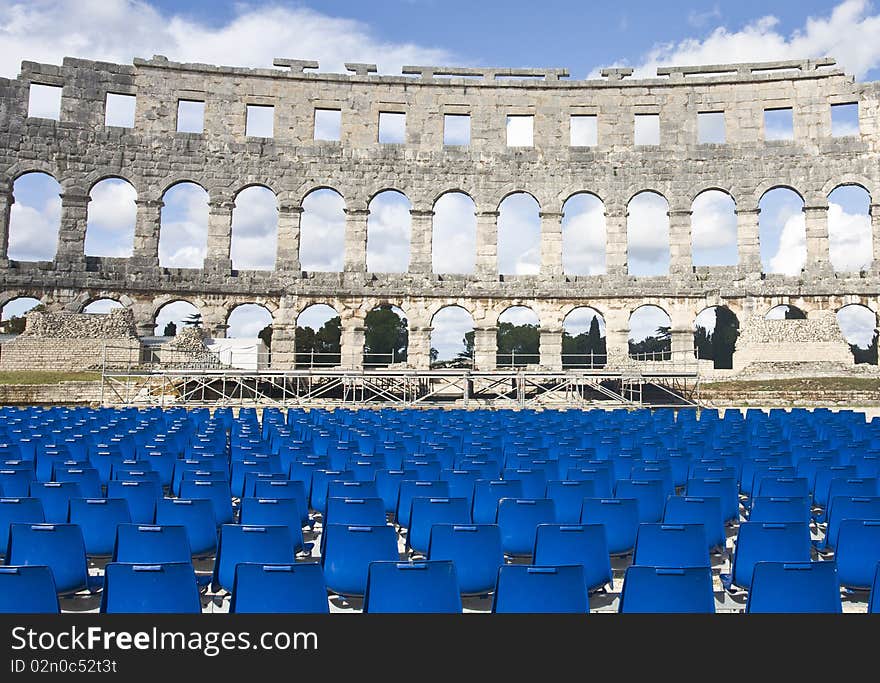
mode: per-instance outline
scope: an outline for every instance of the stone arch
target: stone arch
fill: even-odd
[[[409,321],[403,309],[395,304],[383,302],[371,307],[365,314],[363,319],[364,335],[363,362],[364,367],[372,367],[377,368],[406,362],[408,357],[409,337]]]
[[[133,253],[138,194],[133,184],[126,178],[120,176],[103,174],[105,176],[93,183],[89,191],[90,200],[87,209],[87,222],[84,246],[84,253],[89,256],[116,257],[130,257]]]
[[[836,188],[851,186],[856,186],[864,190],[872,198],[880,196],[880,190],[875,183],[868,178],[859,174],[849,173],[843,173],[829,179],[823,186],[820,194],[827,198]]]
[[[250,338],[258,336],[259,331],[267,325],[271,326],[274,321],[274,317],[273,313],[267,305],[251,301],[236,303],[236,304],[230,308],[226,317],[227,333],[227,337],[235,338],[244,337]],[[257,323],[250,320],[238,320],[242,316],[253,312],[254,316],[247,317],[255,317],[260,311],[264,312],[261,322],[265,322],[255,334],[249,334]]]
[[[871,211],[872,195],[864,185],[852,182],[836,185],[827,195],[828,205],[827,220],[829,247],[829,259],[835,271],[842,272],[857,272],[869,269],[872,261],[873,243]]]
[[[235,269],[270,271],[274,269],[277,251],[278,229],[278,196],[270,186],[259,183],[250,183],[235,192],[232,214],[230,255]]]
[[[771,306],[764,314],[764,319],[792,319],[796,320],[807,319],[809,313],[801,307],[786,303],[781,303]]]
[[[102,314],[108,313],[112,310],[120,308],[126,308],[126,305],[121,301],[112,297],[102,296],[104,297],[94,297],[88,302],[82,305],[80,311],[81,313]]]
[[[498,367],[519,367],[540,363],[540,333],[541,325],[539,317],[533,307],[514,303],[503,309],[498,317],[496,336],[496,362]]]
[[[210,194],[201,183],[187,179],[179,179],[166,187],[161,196],[162,205],[160,217],[159,244],[159,265],[178,268],[201,268],[207,253],[208,223]]]
[[[607,347],[606,343],[607,329],[605,319],[601,312],[591,306],[581,305],[569,309],[562,321],[562,368],[583,368],[594,369],[604,367],[607,362]]]
[[[562,204],[562,263],[563,273],[573,275],[599,275],[606,272],[607,237],[605,204],[597,193],[589,191],[581,191],[570,194]]]
[[[726,190],[710,187],[700,191],[691,201],[691,235],[692,261],[695,266],[735,266],[738,262],[738,234],[736,210],[737,204],[732,194]]]
[[[171,331],[167,324],[174,323],[174,333],[180,332],[188,316],[198,315],[200,321],[202,313],[201,309],[204,305],[200,306],[192,301],[178,297],[170,297],[162,303],[154,308],[153,316],[155,336],[174,336],[165,334],[166,330]]]
[[[431,313],[430,320],[431,333],[430,340],[431,367],[471,367],[474,361],[475,325],[473,314],[466,308],[458,303],[444,303]]]
[[[368,203],[366,260],[368,272],[403,273],[409,269],[411,236],[411,217],[412,203],[405,193],[398,189],[388,188],[379,191],[372,195]]]
[[[740,327],[739,319],[733,311],[725,305],[707,306],[694,317],[694,351],[698,360],[712,360],[715,369],[732,369],[735,350]]]
[[[667,309],[655,303],[644,303],[631,311],[629,318],[629,356],[634,359],[645,361],[662,361],[671,359],[671,336],[672,318]],[[668,335],[663,329],[669,330]]]
[[[790,186],[781,183],[777,183],[762,194],[759,201],[759,234],[760,252],[763,272],[787,275],[797,275],[806,263],[806,233],[803,195]]]
[[[635,276],[650,276],[665,275],[669,273],[671,261],[671,252],[669,226],[669,201],[663,193],[650,189],[644,189],[632,195],[626,205],[627,222],[626,226],[627,240],[627,252],[628,274]]]
[[[322,301],[315,300],[302,308],[297,315],[295,326],[295,367],[299,368],[339,366],[341,362],[341,312],[335,307]]]
[[[5,334],[19,334],[24,331],[25,323],[25,315],[32,310],[41,306],[45,306],[44,301],[31,296],[16,295],[8,298],[4,297],[3,303],[0,306],[0,333]]]
[[[516,190],[507,193],[498,205],[497,240],[498,273],[503,274],[536,274],[540,271],[541,253],[541,222],[540,217],[541,205],[533,194],[526,191]]]
[[[465,274],[474,273],[476,266],[476,253],[477,237],[476,204],[472,196],[468,193],[457,190],[447,190],[437,196],[432,205],[433,212],[432,223],[432,272],[448,274],[456,273]]]
[[[878,365],[878,317],[877,312],[864,304],[850,303],[837,308],[836,315],[837,322],[843,336],[850,348],[855,364],[863,364]]]
[[[806,200],[806,194],[794,186],[794,184],[785,181],[771,180],[767,180],[758,185],[752,194],[755,202],[759,205],[766,194],[774,190],[781,189],[789,190],[797,195],[804,203]]]
[[[55,257],[58,243],[61,221],[63,188],[56,177],[42,170],[35,170],[17,174],[12,184],[13,203],[10,209],[8,232],[8,256],[11,260],[28,261],[52,261]]]
[[[307,271],[334,272],[342,271],[344,261],[345,241],[345,222],[346,201],[341,192],[334,188],[326,186],[319,186],[311,189],[303,196],[300,235],[300,259],[302,269]]]

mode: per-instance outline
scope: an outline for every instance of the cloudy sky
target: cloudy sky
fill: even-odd
[[[268,68],[275,57],[316,59],[325,71],[343,71],[343,62],[376,62],[381,73],[397,73],[404,64],[436,64],[569,67],[572,79],[593,76],[604,66],[632,66],[638,75],[653,76],[657,66],[831,56],[858,79],[880,79],[880,10],[867,1],[776,3],[752,0],[713,4],[683,1],[604,3],[546,0],[542,4],[448,0],[388,0],[379,4],[339,0],[264,3],[197,0],[0,0],[0,76],[15,77],[23,59],[59,64],[65,55],[127,63],[133,58],[162,54],[174,60]],[[9,254],[28,261],[53,258],[60,207],[57,184],[43,175],[24,176],[16,186]],[[181,184],[166,195],[159,258],[167,266],[199,267],[206,252],[207,197],[199,187]],[[800,197],[779,189],[761,201],[761,256],[766,272],[798,272],[805,254]],[[93,188],[86,251],[92,255],[123,256],[130,254],[134,222],[134,189],[120,181],[108,181]],[[237,268],[271,269],[276,245],[274,196],[254,187],[238,195],[234,217],[233,260]],[[341,269],[344,199],[325,190],[308,197],[303,217],[302,262],[306,270]],[[504,201],[499,222],[499,270],[504,273],[536,273],[540,260],[538,206],[530,196],[519,193]],[[605,268],[603,206],[593,196],[580,194],[566,204],[563,226],[566,272],[596,274]],[[840,270],[857,270],[871,253],[867,195],[854,187],[834,192],[829,217],[832,262]],[[371,270],[405,271],[409,252],[409,204],[401,194],[378,196],[370,207],[368,261]],[[669,258],[665,199],[642,193],[632,203],[628,223],[630,272],[643,275],[665,272]],[[436,206],[434,269],[441,272],[472,272],[475,220],[469,198],[450,193]],[[732,200],[719,193],[705,193],[694,204],[694,262],[699,265],[736,263],[736,231]],[[453,354],[469,322],[435,335],[444,355]],[[507,133],[511,145],[530,144],[529,122],[511,116]],[[237,315],[229,334],[250,336],[262,320],[249,311]],[[32,93],[33,113],[58,115],[55,93]],[[111,105],[108,123],[130,125],[131,101],[121,97]],[[249,134],[272,135],[265,111],[253,110],[248,116]],[[784,115],[770,115],[766,123],[772,137],[787,137],[791,125]],[[331,113],[316,122],[321,139],[338,138],[339,124]],[[854,113],[840,111],[834,121],[835,134],[854,133]],[[399,139],[404,122],[397,116],[383,122],[383,139]],[[181,128],[199,131],[201,111],[181,111]],[[448,144],[466,144],[470,133],[459,125],[450,131]],[[585,121],[572,135],[588,143],[596,137]],[[662,320],[633,323],[635,339]],[[639,121],[640,135],[652,137],[654,121]],[[843,324],[848,333],[865,335],[865,325]],[[707,140],[718,132],[713,122],[707,122]],[[454,311],[443,315],[462,321]]]

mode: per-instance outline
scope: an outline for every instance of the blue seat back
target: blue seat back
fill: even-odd
[[[217,550],[217,526],[214,514],[213,506],[209,500],[203,499],[190,500],[186,499],[164,499],[157,500],[155,524],[160,525],[181,525],[186,529],[193,557],[199,557],[213,555]]]
[[[739,520],[739,501],[736,480],[731,477],[689,479],[686,485],[686,495],[690,497],[716,497],[720,499],[723,517],[725,522]]]
[[[552,524],[556,522],[555,506],[553,500],[544,498],[536,499],[502,498],[499,502],[496,522],[501,530],[502,536],[502,547],[506,555],[531,557],[534,549],[537,526],[541,524]]]
[[[99,498],[95,499],[81,498],[75,498],[70,501],[69,522],[81,526],[87,555],[91,557],[112,555],[115,543],[117,526],[121,524],[127,524],[131,522],[131,517],[126,499],[116,498]]]
[[[38,498],[43,506],[45,518],[48,523],[57,524],[67,523],[69,512],[69,503],[71,498],[83,498],[81,487],[75,482],[35,482],[30,483],[30,497]]]
[[[144,564],[110,563],[105,568],[105,580],[101,608],[101,613],[138,613],[157,614],[162,613],[185,614],[201,614],[201,605],[196,577],[192,565],[188,563]]]
[[[231,591],[234,581],[236,567],[239,563],[246,562],[265,564],[286,564],[296,562],[296,542],[289,526],[256,526],[227,524],[222,526],[215,564],[213,586]]]
[[[515,468],[505,468],[502,473],[503,480],[517,480],[521,482],[522,486],[522,497],[527,498],[541,498],[545,496],[547,478],[545,470],[536,468],[532,469],[525,467],[519,467]]]
[[[664,568],[693,567],[710,567],[707,539],[702,524],[641,524],[638,531],[634,554],[633,564],[637,565]]]
[[[841,523],[846,519],[867,520],[880,519],[880,496],[836,496],[831,498],[828,510],[828,523],[825,536],[824,547],[832,550],[836,548]]]
[[[233,512],[230,485],[225,481],[185,480],[181,481],[180,492],[180,498],[193,500],[200,499],[210,500],[214,512],[215,520],[218,525],[233,523]]]
[[[694,567],[662,568],[632,565],[626,570],[619,608],[620,613],[715,613],[715,608],[711,569],[707,567]]]
[[[116,531],[116,541],[112,558],[113,562],[144,564],[160,564],[182,562],[190,562],[192,557],[189,541],[185,527],[168,525],[119,524]]]
[[[810,523],[811,512],[808,497],[757,496],[751,500],[751,510],[749,514],[749,521],[762,522],[801,522]]]
[[[9,541],[6,556],[6,565],[41,565],[51,568],[58,595],[75,593],[88,587],[88,571],[83,536],[80,527],[75,524],[12,524],[10,528]]]
[[[583,479],[585,480],[556,480],[548,482],[546,490],[546,496],[554,501],[556,517],[556,521],[563,524],[579,524],[583,498],[591,498],[596,496],[596,480]]]
[[[39,524],[45,522],[42,504],[39,499],[23,497],[6,497],[0,499],[0,552],[6,553],[6,544],[9,534],[9,528],[13,523],[32,524]]]
[[[579,565],[583,567],[585,585],[589,593],[611,583],[612,577],[610,560],[604,525],[597,524],[540,524],[537,528],[533,563],[537,566]]]
[[[51,569],[47,566],[0,566],[0,613],[7,614],[32,614],[36,613],[59,614],[59,605],[55,583]]]
[[[433,524],[431,531],[428,552],[428,560],[452,560],[455,564],[460,588],[462,595],[478,595],[487,594],[493,590],[496,582],[498,569],[504,562],[500,528],[496,525],[469,525]]]
[[[127,501],[132,522],[138,524],[152,524],[155,519],[157,501],[162,497],[161,487],[154,481],[113,480],[107,483],[107,497],[123,499]]]
[[[331,496],[328,500],[324,524],[341,524],[357,526],[380,526],[386,524],[386,515],[384,501],[378,497],[339,497]]]
[[[617,482],[615,489],[615,498],[633,498],[638,500],[640,522],[645,523],[659,522],[662,517],[667,495],[662,481],[652,480],[628,480],[624,479]]]
[[[746,613],[838,613],[842,611],[840,592],[836,564],[832,562],[769,562],[761,561],[755,565],[746,608]]]
[[[345,596],[363,596],[366,589],[369,564],[374,561],[396,561],[400,559],[395,529],[391,525],[373,526],[358,526],[329,524],[324,531],[327,537],[324,543],[324,552],[321,557],[327,586],[330,591]]]
[[[588,498],[583,501],[580,523],[585,524],[600,524],[604,526],[610,554],[615,555],[627,554],[634,549],[639,523],[639,501],[634,498]]]
[[[364,613],[461,613],[462,606],[455,566],[452,561],[436,560],[408,563],[379,561],[370,563],[364,602]]]
[[[736,585],[749,590],[755,565],[761,561],[794,563],[810,561],[810,534],[808,525],[804,523],[786,522],[779,523],[745,522],[740,525],[732,567],[732,581]]]
[[[703,524],[707,543],[710,549],[723,549],[726,544],[726,537],[720,497],[672,496],[667,499],[663,520],[664,524]]]
[[[844,519],[839,524],[834,558],[837,565],[840,584],[846,588],[858,590],[867,590],[871,587],[877,565],[880,561],[880,519],[870,520]]]
[[[256,563],[239,563],[236,568],[230,607],[230,613],[292,613],[309,614],[329,613],[329,603],[321,566],[317,563],[262,564]]]
[[[395,512],[395,519],[399,526],[406,528],[410,528],[410,517],[413,499],[417,497],[449,497],[449,486],[446,481],[436,480],[406,480],[401,482],[398,500]]]
[[[301,525],[306,526],[310,525],[307,490],[305,482],[289,480],[284,481],[278,480],[257,480],[254,485],[254,493],[253,497],[258,498],[276,499],[287,498],[296,500],[300,518]]]
[[[386,513],[395,513],[399,495],[400,486],[403,481],[412,480],[417,480],[417,474],[415,470],[385,470],[377,472],[375,480],[377,487],[377,491],[385,506]]]
[[[453,524],[466,525],[470,524],[470,507],[466,498],[439,497],[417,497],[412,499],[410,515],[410,525],[407,536],[407,547],[422,554],[427,553],[430,542],[431,530],[434,524]]]
[[[499,570],[492,609],[493,613],[589,613],[589,606],[582,566],[575,565],[552,567],[542,567],[523,565],[503,565]]]
[[[497,517],[498,502],[503,498],[523,498],[522,482],[518,480],[487,480],[481,479],[476,482],[472,512],[472,521],[476,524],[495,524]]]

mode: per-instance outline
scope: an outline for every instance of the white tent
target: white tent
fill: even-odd
[[[237,368],[247,370],[261,370],[269,367],[269,349],[260,338],[219,338],[206,340],[205,342],[209,350],[217,354],[221,363]]]

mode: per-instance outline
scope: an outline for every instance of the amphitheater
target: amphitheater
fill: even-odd
[[[97,609],[92,592],[103,582],[103,611],[641,611],[864,611],[876,608],[878,589],[868,595],[880,557],[877,422],[853,411],[696,411],[700,378],[877,376],[876,365],[856,365],[835,315],[846,306],[880,306],[880,164],[880,83],[856,83],[829,59],[658,69],[656,78],[633,78],[631,69],[609,68],[594,80],[570,81],[566,70],[405,67],[401,76],[378,75],[376,64],[346,64],[346,74],[323,73],[315,62],[279,58],[270,70],[176,63],[156,56],[122,65],[66,58],[61,66],[23,61],[18,79],[0,79],[0,304],[31,296],[45,309],[28,315],[24,333],[2,345],[0,370],[100,368],[103,403],[130,407],[4,409],[2,489],[10,530],[2,592],[13,611],[33,609],[76,611]],[[224,338],[230,314],[243,304],[260,304],[272,315],[271,367],[246,373],[217,363],[195,334],[182,334],[147,360],[144,339],[153,336],[160,309],[179,300],[197,306],[207,338]],[[60,229],[54,259],[32,262],[7,258],[15,182],[34,171],[51,175],[61,187]],[[159,262],[163,201],[181,183],[196,183],[208,193],[207,255],[201,268],[172,268]],[[759,214],[762,196],[784,186],[802,198],[807,259],[797,275],[762,272]],[[138,194],[130,257],[86,256],[88,206],[94,185],[109,178],[125,179]],[[277,251],[273,270],[243,270],[232,265],[233,217],[239,192],[256,185],[271,189],[277,204]],[[858,272],[835,271],[829,254],[829,193],[855,184],[871,195],[872,261]],[[305,271],[300,263],[301,220],[308,195],[329,187],[345,199],[344,253],[340,272]],[[471,197],[476,220],[475,269],[470,275],[433,272],[434,206],[450,191]],[[410,254],[405,273],[375,273],[366,268],[371,199],[391,189],[410,201]],[[694,200],[708,190],[724,192],[735,201],[738,265],[695,266],[691,255]],[[540,270],[534,276],[499,272],[499,207],[508,196],[530,194],[540,206]],[[562,230],[566,201],[585,192],[602,201],[606,230],[604,274],[566,273]],[[667,209],[669,272],[645,278],[631,273],[627,221],[631,200],[645,191],[663,196]],[[296,351],[297,318],[314,304],[329,304],[341,317],[341,347],[335,368],[301,368]],[[407,361],[385,368],[364,368],[365,316],[388,303],[404,310],[408,331]],[[455,370],[431,369],[431,335],[437,313],[450,305],[466,309],[475,324],[472,366]],[[601,366],[567,367],[562,352],[565,317],[585,305],[601,313],[607,355]],[[710,307],[726,307],[740,323],[731,370],[694,358],[694,320]],[[539,319],[539,356],[523,366],[502,363],[496,345],[501,314],[514,306],[529,307]],[[668,315],[670,349],[655,360],[630,353],[631,315],[650,304]],[[61,88],[58,120],[28,116],[30,87]],[[106,126],[108,95],[136,98],[132,127]],[[832,107],[857,104],[858,134],[832,136]],[[766,111],[790,111],[792,140],[767,140]],[[248,107],[272,108],[272,137],[247,135]],[[379,123],[384,114],[405,115],[405,135],[398,143],[380,142]],[[316,111],[340,112],[339,140],[316,140]],[[723,118],[724,142],[701,142],[698,121],[707,112]],[[444,145],[444,121],[468,116],[469,144]],[[200,132],[181,132],[178,111],[187,101],[205,108]],[[533,144],[509,147],[505,130],[511,116],[529,122]],[[637,144],[633,121],[643,116],[659,122],[659,144]],[[572,145],[571,127],[586,118],[596,126],[596,144]],[[82,313],[96,299],[115,299],[125,310],[98,317]],[[767,312],[783,304],[804,313],[801,319],[767,320]],[[603,402],[629,411],[571,411]],[[413,410],[441,404],[477,410]]]

